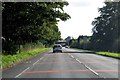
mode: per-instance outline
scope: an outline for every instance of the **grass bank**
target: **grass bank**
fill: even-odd
[[[36,49],[31,50],[27,51],[26,51],[19,53],[18,53],[14,55],[2,55],[2,69],[8,68],[16,64],[17,63],[22,62],[20,61],[26,60],[30,58],[31,58],[36,55],[44,52],[50,49],[48,48],[38,48]]]
[[[74,48],[72,49],[81,50],[87,52],[88,52],[92,53],[93,51],[93,53],[105,56],[107,56],[120,59],[120,53],[109,52],[105,52],[101,51],[99,52],[88,50],[78,49]]]
[[[96,52],[96,54],[98,54],[108,56],[118,58],[120,58],[120,53],[108,52]]]

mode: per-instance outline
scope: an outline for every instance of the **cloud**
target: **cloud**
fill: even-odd
[[[61,32],[61,34],[62,38],[66,38],[67,36],[71,36],[75,38],[78,38],[79,35],[92,35],[91,30],[92,32],[93,25],[92,27],[91,23],[94,19],[96,17],[99,15],[98,11],[98,7],[102,7],[103,5],[103,1],[105,0],[69,0],[68,3],[69,1],[69,5],[66,7],[64,7],[64,11],[68,13],[71,17],[71,19],[67,21],[63,22],[61,20],[58,24],[59,29]]]
[[[75,2],[72,1],[68,3],[71,4],[69,5],[76,7],[83,7],[90,6],[92,4],[90,2],[84,1],[73,1]]]

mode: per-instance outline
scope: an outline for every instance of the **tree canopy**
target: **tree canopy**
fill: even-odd
[[[99,16],[96,18],[95,19],[92,23],[92,25],[95,27],[91,30],[93,31],[93,35],[91,40],[92,44],[92,48],[96,50],[112,51],[118,52],[116,51],[120,50],[118,48],[118,41],[120,41],[120,34],[118,33],[120,30],[120,25],[119,27],[120,23],[120,2],[105,2],[105,6],[101,8],[99,8],[100,16]]]
[[[16,53],[17,49],[18,51],[17,47],[18,45],[22,45],[26,43],[39,41],[46,45],[50,45],[54,43],[60,39],[61,38],[61,34],[58,28],[57,24],[59,20],[65,21],[69,19],[71,17],[66,13],[64,12],[63,7],[68,5],[68,2],[3,2],[2,5],[2,37],[6,40],[3,40],[3,51],[7,52],[8,53],[13,53],[13,51],[12,51],[14,46],[16,47],[14,52]]]
[[[120,30],[120,1],[118,2],[116,2],[109,0],[109,2],[105,2],[105,5],[101,8],[98,9],[98,11],[100,14],[99,16],[94,19],[94,21],[92,21],[92,25],[94,26],[92,30],[93,33],[92,36],[79,36],[78,39],[74,39],[70,41],[71,47],[79,48],[84,49],[89,49],[95,51],[105,51],[116,52],[120,52],[120,44],[119,46],[120,40],[120,32],[119,34]]]

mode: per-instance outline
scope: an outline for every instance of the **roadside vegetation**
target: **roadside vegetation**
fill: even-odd
[[[120,33],[119,35],[120,29],[120,7],[119,9],[120,5],[120,1],[118,2],[110,1],[112,2],[108,1],[110,2],[105,2],[105,5],[103,7],[98,9],[98,11],[100,14],[99,16],[94,19],[95,20],[90,23],[95,27],[93,27],[92,32],[93,33],[92,36],[88,36],[82,35],[78,36],[78,38],[76,39],[72,38],[68,43],[71,48],[76,48],[80,49],[94,51],[98,53],[96,54],[106,55],[110,56],[119,57],[120,53]]]
[[[33,56],[39,53],[41,53],[49,49],[46,47],[49,47],[61,39],[61,34],[58,28],[58,23],[60,20],[65,21],[69,19],[70,17],[70,15],[66,13],[63,9],[63,7],[69,5],[67,1],[56,2],[52,1],[54,2],[2,2],[2,64],[0,64],[3,68],[10,67],[10,65],[13,65],[24,60],[28,59]]]
[[[100,55],[107,56],[120,59],[120,53],[114,52],[110,52],[102,51],[98,51],[86,50],[76,48],[72,48],[78,50],[82,50],[83,52],[92,53]]]
[[[120,53],[108,52],[96,52],[96,54],[98,54],[108,56],[116,58],[119,58],[120,60]]]
[[[99,51],[95,51],[85,50],[83,51],[89,52],[93,52],[93,53],[101,55],[106,56],[117,58],[119,58],[120,60],[120,53],[115,52],[111,52]]]
[[[3,69],[8,68],[22,61],[26,60],[35,56],[38,54],[42,53],[50,49],[48,48],[35,48],[37,49],[33,49],[25,51],[12,55],[2,55],[2,67]]]
[[[58,25],[57,25],[60,20],[65,21],[69,19],[70,17],[63,9],[63,7],[69,5],[68,2],[65,1],[61,2],[56,2],[52,1],[54,2],[9,2],[3,2],[2,5],[2,50],[3,54],[7,53],[8,54],[16,54],[20,49],[20,47],[21,45],[25,45],[27,43],[35,43],[40,42],[47,47],[51,46],[52,45],[56,42],[61,39],[61,34],[58,28]]]

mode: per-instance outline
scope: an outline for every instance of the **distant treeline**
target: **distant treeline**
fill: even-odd
[[[116,52],[120,52],[120,1],[118,2],[105,2],[105,6],[104,6],[98,10],[100,14],[101,15],[94,19],[94,21],[92,23],[93,27],[94,26],[92,30],[93,34],[92,36],[80,36],[76,39],[73,39],[69,42],[71,47],[81,48],[83,49],[87,49],[99,51],[105,51]]]
[[[66,13],[64,12],[63,7],[69,5],[67,1],[66,3],[65,1],[63,2],[3,2],[2,5],[2,51],[5,55],[5,53],[10,54],[15,54],[20,50],[20,46],[22,45],[29,44],[34,45],[31,43],[41,43],[45,46],[49,46],[53,44],[59,40],[60,38],[61,40],[61,34],[58,28],[57,24],[59,20],[65,21],[71,17]]]

